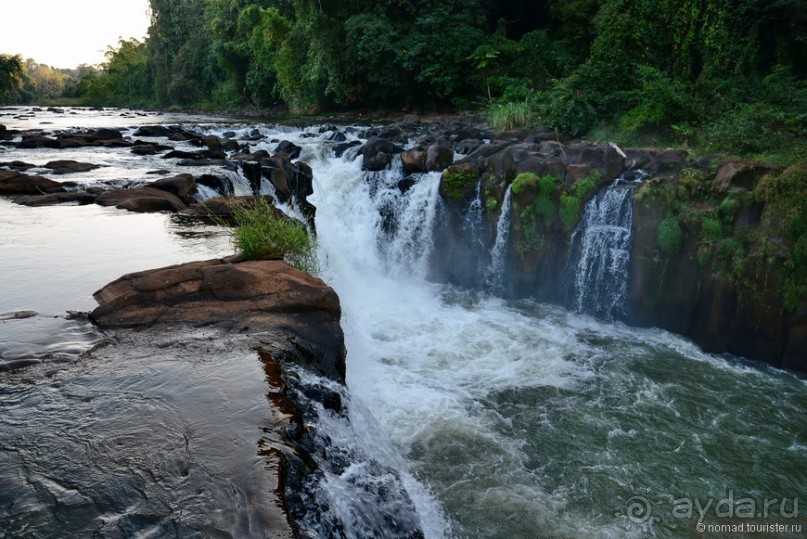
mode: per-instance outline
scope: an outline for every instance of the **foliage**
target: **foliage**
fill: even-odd
[[[657,231],[657,246],[662,254],[666,256],[673,256],[679,252],[683,243],[683,232],[679,223],[678,219],[673,216],[668,216],[659,223]]]
[[[6,54],[0,54],[0,104],[11,103],[16,103],[20,95],[19,93],[22,88],[24,79],[24,66],[22,59],[19,55],[14,56]]]
[[[529,106],[526,102],[513,103],[511,102],[493,106],[488,113],[488,121],[492,128],[499,131],[513,130],[528,127],[534,122]]]
[[[310,273],[316,271],[317,264],[315,246],[304,226],[295,220],[278,214],[277,210],[264,198],[258,198],[249,206],[232,205],[230,209],[236,225],[233,233],[237,247],[248,260],[260,260],[282,258],[293,267]]]
[[[538,176],[533,173],[526,172],[528,173],[522,173],[516,176],[512,183],[511,187],[513,194],[518,195],[522,194],[526,189],[537,187],[539,180]]]
[[[560,200],[560,217],[566,231],[570,233],[580,220],[581,214],[581,199],[573,195],[562,194]]]
[[[590,133],[626,145],[677,143],[705,152],[725,151],[790,164],[807,156],[807,39],[807,11],[802,0],[656,0],[547,0],[534,6],[512,1],[466,0],[394,0],[337,2],[333,0],[151,0],[152,22],[146,42],[121,41],[100,71],[84,71],[77,83],[64,78],[63,94],[82,98],[86,103],[225,108],[272,107],[281,102],[294,112],[312,112],[329,108],[431,108],[462,104],[487,107],[491,125],[498,130],[541,124],[573,136]],[[6,101],[41,98],[60,86],[59,77],[28,74],[39,82],[23,92],[25,74],[9,67],[12,58],[5,55],[0,63],[0,98]]]
[[[472,171],[449,168],[443,174],[441,180],[441,186],[448,197],[454,199],[460,199],[467,190],[478,182],[478,178],[475,172]]]

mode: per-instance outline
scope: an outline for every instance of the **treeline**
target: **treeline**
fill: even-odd
[[[296,113],[356,108],[490,108],[492,122],[503,128],[539,122],[574,136],[608,128],[625,133],[657,132],[741,152],[759,151],[762,145],[806,138],[807,119],[807,0],[183,0],[151,0],[152,22],[146,42],[124,41],[109,53],[102,71],[85,73],[77,85],[79,96],[90,104],[199,107],[212,109],[265,108],[281,105]]]

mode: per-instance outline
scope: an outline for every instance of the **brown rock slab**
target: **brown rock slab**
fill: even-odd
[[[41,176],[29,175],[14,171],[4,171],[0,170],[0,195],[40,195],[65,191],[60,183]]]
[[[286,335],[299,346],[314,353],[308,354],[316,364],[306,365],[329,377],[344,382],[344,339],[340,323],[341,310],[337,294],[322,281],[277,260],[239,262],[234,258],[189,263],[125,275],[96,292],[94,296],[100,305],[89,316],[100,328],[148,328],[187,324],[195,327],[213,326],[240,333],[276,332]]]
[[[96,203],[102,206],[112,206],[134,212],[147,213],[164,211],[173,212],[178,212],[186,207],[185,203],[175,195],[166,191],[149,187],[141,187],[132,189],[122,189],[108,192],[103,194],[96,199]]]

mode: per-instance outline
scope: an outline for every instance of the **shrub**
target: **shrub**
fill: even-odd
[[[539,179],[534,173],[526,172],[527,173],[522,173],[516,176],[511,187],[513,194],[520,195],[529,187],[537,187]]]
[[[295,268],[311,273],[317,270],[316,248],[304,226],[296,220],[282,215],[264,198],[260,198],[248,206],[231,205],[230,209],[235,222],[234,237],[237,249],[249,260],[261,260],[281,258]]]
[[[734,198],[728,197],[720,204],[718,212],[720,216],[724,223],[729,224],[733,221],[738,210],[740,206],[740,204],[738,200]]]
[[[683,232],[677,219],[673,216],[668,216],[660,222],[657,231],[657,246],[663,255],[671,256],[677,254],[681,249],[683,242]]]
[[[575,196],[563,194],[560,199],[560,217],[566,231],[570,233],[579,221],[581,216],[580,204],[581,200]]]
[[[714,243],[719,241],[723,235],[723,229],[719,220],[711,218],[703,219],[701,226],[701,230],[703,237],[707,242]]]
[[[450,198],[455,199],[461,198],[463,194],[470,186],[475,185],[478,180],[476,173],[472,171],[459,170],[455,169],[448,169],[443,173],[442,180],[442,185],[444,189],[444,193]]]

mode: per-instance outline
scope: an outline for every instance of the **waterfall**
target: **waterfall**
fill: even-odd
[[[611,321],[622,313],[628,286],[628,267],[632,237],[632,207],[633,189],[625,185],[618,179],[613,185],[601,191],[586,204],[584,216],[572,234],[572,249],[567,273],[571,278],[571,307],[577,311],[591,314]]]
[[[484,209],[482,197],[482,183],[480,180],[477,184],[474,198],[469,205],[466,216],[467,227],[470,233],[471,245],[471,251],[474,255],[474,259],[483,260],[486,254],[485,239]]]
[[[489,265],[486,271],[486,284],[489,289],[494,292],[500,291],[503,285],[507,242],[509,237],[509,231],[511,222],[512,206],[511,200],[512,196],[511,190],[512,184],[508,185],[503,199],[501,211],[497,224],[496,233],[496,239],[491,252],[491,257]]]
[[[390,169],[378,172],[365,173],[365,181],[368,185],[370,202],[375,214],[373,221],[378,252],[387,272],[391,274],[409,274],[422,278],[426,277],[429,261],[433,246],[434,223],[439,198],[438,194],[440,173],[414,174],[404,180],[401,159],[396,157]]]

